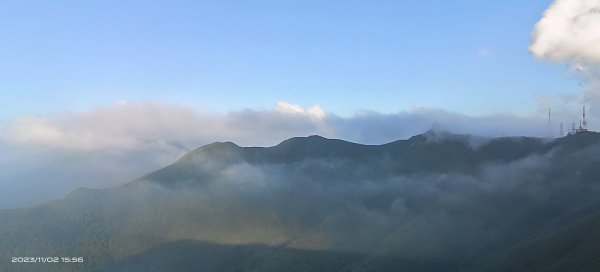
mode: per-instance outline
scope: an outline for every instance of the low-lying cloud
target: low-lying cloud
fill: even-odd
[[[405,139],[435,127],[458,133],[466,133],[487,136],[517,135],[536,136],[547,136],[547,128],[543,120],[506,115],[494,115],[475,117],[433,109],[418,109],[390,114],[365,111],[350,117],[343,117],[327,112],[319,106],[304,107],[280,100],[273,109],[267,110],[248,109],[223,113],[210,112],[190,107],[158,103],[140,103],[122,102],[88,111],[62,113],[46,116],[35,115],[18,117],[0,127],[0,146],[5,152],[0,153],[0,160],[5,168],[0,175],[0,185],[4,187],[0,194],[0,207],[19,206],[62,197],[78,186],[97,187],[108,187],[123,183],[171,163],[191,149],[217,141],[231,141],[243,146],[270,146],[292,137],[318,134],[325,137],[342,139],[365,144],[381,144],[400,139]],[[23,193],[31,188],[31,193]]]
[[[123,102],[85,112],[56,114],[49,116],[24,116],[16,118],[6,126],[0,137],[4,143],[16,146],[41,147],[65,150],[80,150],[84,151],[109,150],[120,151],[158,149],[169,147],[184,148],[192,148],[215,141],[232,141],[242,145],[269,146],[294,136],[304,136],[314,134],[368,144],[381,144],[400,139],[404,139],[436,126],[455,132],[492,136],[513,135],[544,136],[545,122],[536,118],[527,118],[503,114],[475,117],[433,109],[418,109],[390,114],[365,111],[350,117],[342,117],[326,112],[318,105],[307,108],[286,102],[279,101],[273,110],[255,110],[249,109],[220,114],[189,107],[157,103],[131,103]]]
[[[600,147],[597,143],[579,151],[562,146],[542,154],[532,153],[525,157],[507,162],[482,161],[467,173],[453,171],[437,173],[427,168],[411,174],[397,172],[383,160],[371,161],[355,161],[356,157],[331,157],[324,159],[305,159],[293,162],[253,163],[242,160],[228,163],[182,179],[179,170],[195,170],[208,160],[220,160],[212,154],[195,152],[188,164],[180,164],[176,171],[138,183],[130,188],[129,194],[121,195],[126,203],[134,203],[141,212],[133,221],[132,233],[143,233],[152,239],[192,239],[228,244],[262,244],[314,250],[329,250],[384,254],[391,254],[399,258],[416,259],[423,262],[433,261],[460,262],[471,257],[484,255],[523,240],[539,229],[553,229],[551,225],[597,203],[596,196],[599,189],[590,178],[596,175],[597,153]],[[151,225],[138,218],[162,218]],[[79,199],[86,201],[87,195],[82,194]]]

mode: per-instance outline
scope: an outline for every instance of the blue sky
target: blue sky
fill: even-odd
[[[232,141],[243,146],[272,146],[288,138],[315,134],[364,144],[380,144],[410,137],[433,127],[459,133],[493,137],[505,135],[547,137],[559,136],[559,123],[578,122],[582,102],[589,108],[590,129],[599,130],[600,105],[600,16],[595,11],[600,9],[598,0],[546,0],[464,1],[211,1],[8,1],[0,1],[0,188],[0,207],[16,207],[63,197],[78,186],[98,188],[116,186],[171,163],[191,149],[217,141]],[[547,104],[552,106],[553,122],[549,127],[545,117]]]
[[[532,29],[551,0],[463,1],[90,1],[4,1],[0,3],[0,118],[11,118],[18,115],[86,110],[120,101],[158,101],[202,108],[223,112],[247,108],[268,109],[281,100],[308,106],[319,103],[326,111],[348,116],[362,109],[390,113],[417,107],[435,108],[475,115],[500,112],[522,114],[536,111],[534,95],[573,94],[581,88],[564,65],[550,63],[534,59],[527,50]]]

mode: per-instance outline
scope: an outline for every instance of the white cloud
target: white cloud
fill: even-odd
[[[478,117],[473,117],[434,109],[416,108],[410,111],[393,114],[381,114],[374,112],[364,112],[348,118],[343,118],[332,114],[326,115],[323,109],[317,105],[307,108],[294,104],[280,101],[273,110],[258,111],[249,109],[221,114],[205,112],[194,108],[156,103],[119,103],[85,112],[56,114],[51,116],[24,116],[15,119],[0,132],[0,140],[8,144],[25,147],[89,151],[118,151],[163,149],[171,147],[178,148],[192,148],[215,141],[233,141],[242,145],[272,145],[291,137],[315,134],[366,143],[382,143],[408,137],[426,130],[436,123],[454,132],[478,134],[489,136],[510,135],[525,135],[540,136],[535,125],[536,119],[502,115]]]
[[[566,64],[579,81],[583,88],[582,93],[565,95],[553,99],[558,102],[551,105],[553,112],[560,113],[554,116],[561,116],[566,125],[574,121],[577,125],[581,117],[581,105],[586,105],[589,110],[587,116],[591,119],[592,129],[598,123],[593,120],[600,120],[600,107],[595,107],[600,101],[600,0],[555,0],[549,8],[545,11],[543,16],[536,25],[532,35],[532,41],[528,50],[537,58]],[[539,103],[545,108],[549,107],[548,103]]]
[[[281,111],[279,112],[284,112],[303,115],[311,117],[317,119],[325,119],[326,115],[323,109],[318,104],[313,106],[309,108],[305,108],[299,105],[283,101],[278,101],[277,103],[276,110]]]
[[[600,62],[600,26],[600,1],[596,0],[556,0],[545,12],[542,19],[536,25],[532,35],[533,41],[529,48],[535,57],[555,61],[571,61]]]
[[[15,119],[0,132],[0,140],[13,145],[89,151],[100,150],[137,150],[159,148],[166,145],[193,147],[215,141],[235,141],[241,144],[260,145],[272,144],[290,137],[317,133],[329,135],[327,128],[323,122],[327,115],[319,105],[308,108],[285,102],[279,102],[274,110],[261,111],[249,110],[220,114],[205,112],[194,108],[156,103],[134,103],[121,101],[113,105],[77,113],[64,113],[47,116],[23,116]]]

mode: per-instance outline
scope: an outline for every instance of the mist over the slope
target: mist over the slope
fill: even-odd
[[[192,252],[203,252],[215,245],[225,250],[216,252],[218,258],[234,258],[245,247],[260,265],[274,265],[281,270],[298,262],[301,255],[292,255],[289,263],[265,254],[288,254],[289,250],[327,256],[350,254],[360,259],[341,263],[351,271],[391,271],[416,267],[423,271],[484,271],[503,264],[504,256],[509,256],[515,246],[558,233],[573,222],[598,215],[600,186],[597,181],[600,146],[600,134],[591,132],[553,140],[522,137],[482,138],[429,130],[424,134],[383,145],[363,145],[315,136],[292,138],[270,148],[242,147],[230,142],[215,143],[192,150],[173,164],[121,186],[104,189],[77,189],[64,199],[25,209],[0,210],[0,257],[27,254],[44,254],[57,255],[76,252],[89,257],[84,266],[115,271],[111,266],[139,258],[161,259],[162,246],[191,240],[196,247]],[[177,259],[192,271],[196,265],[207,265],[191,253],[182,253]],[[556,262],[555,258],[537,260],[535,265],[543,268]],[[528,258],[515,264],[510,257],[507,266],[516,265],[527,272]],[[570,252],[561,244],[548,247],[551,252]],[[316,266],[326,266],[335,260],[323,259]],[[136,267],[152,267],[152,259]],[[245,272],[249,263],[236,263]],[[577,245],[578,239],[566,241],[571,245]],[[14,270],[8,262],[3,268]],[[72,237],[65,240],[66,231]]]
[[[0,144],[0,208],[13,208],[42,203],[49,200],[62,198],[77,187],[101,188],[121,185],[138,177],[172,162],[188,149],[174,150],[134,150],[126,152],[106,151],[87,152],[49,148],[38,148],[9,146]]]
[[[239,235],[220,235],[196,238],[225,244],[260,243],[271,245],[285,244],[296,248],[368,252],[376,250],[383,254],[392,251],[409,257],[414,253],[422,258],[431,257],[463,258],[470,250],[489,250],[503,243],[502,239],[550,223],[550,219],[596,202],[594,197],[600,188],[588,179],[599,160],[594,154],[600,151],[600,144],[582,150],[565,154],[561,147],[542,154],[535,154],[507,163],[486,163],[472,173],[448,172],[439,173],[419,172],[412,174],[394,174],[384,160],[372,163],[358,163],[345,159],[309,159],[296,162],[267,164],[254,164],[228,157],[225,163],[214,163],[215,157],[203,158],[204,154],[191,158],[190,165],[205,165],[195,169],[199,178],[183,178],[175,175],[160,176],[167,183],[164,192],[183,202],[204,203],[196,207],[211,207],[206,211],[198,210],[194,212],[198,222],[215,212],[227,218],[215,227],[226,232],[233,229],[243,230],[245,225],[257,225],[251,232],[239,231]],[[519,230],[499,230],[500,225],[516,223]],[[521,218],[522,212],[536,210],[535,217]],[[495,232],[499,237],[490,238],[490,234]],[[180,172],[188,168],[180,165]],[[139,186],[153,186],[141,182]],[[503,231],[516,233],[502,235]],[[483,248],[472,248],[476,244]]]
[[[0,176],[0,184],[3,188],[0,207],[17,207],[65,196],[70,191],[80,186],[99,188],[114,186],[171,163],[190,149],[216,141],[231,141],[248,146],[264,146],[273,145],[288,138],[315,134],[367,144],[380,144],[409,137],[435,127],[461,133],[489,136],[516,135],[542,136],[546,134],[545,123],[537,118],[527,118],[507,115],[495,115],[476,117],[436,110],[421,109],[393,114],[384,114],[373,112],[363,112],[351,117],[342,117],[324,111],[318,106],[307,108],[281,101],[273,110],[246,110],[222,114],[206,112],[189,107],[156,103],[131,103],[121,102],[111,106],[78,113],[65,113],[48,116],[31,116],[19,117],[2,126],[0,133],[0,147],[6,151],[0,154],[3,170]]]
[[[500,254],[519,242],[561,229],[564,225],[597,209],[600,204],[596,197],[600,190],[597,182],[600,145],[596,134],[575,136],[551,142],[540,139],[514,138],[492,139],[473,147],[466,136],[430,132],[411,140],[378,147],[357,145],[314,137],[294,139],[271,149],[242,148],[231,143],[217,143],[194,150],[171,166],[150,174],[123,187],[101,190],[78,189],[63,201],[38,208],[22,210],[14,220],[20,223],[44,213],[48,221],[40,221],[37,231],[28,230],[24,233],[44,233],[45,226],[67,226],[82,237],[71,244],[66,244],[62,251],[84,250],[99,233],[107,234],[111,258],[126,259],[133,255],[143,256],[154,245],[185,240],[200,241],[232,246],[259,244],[273,248],[312,250],[316,252],[349,252],[371,257],[361,261],[378,265],[380,257],[391,256],[398,261],[420,264],[448,263],[450,272],[465,264],[475,264],[494,254]],[[402,159],[402,147],[407,152],[425,153],[423,159],[412,166]],[[446,170],[435,166],[447,164],[456,166]],[[17,230],[12,230],[13,239],[20,239]],[[492,151],[508,156],[488,156]],[[62,238],[49,236],[50,241]]]

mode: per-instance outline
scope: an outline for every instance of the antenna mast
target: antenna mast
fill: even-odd
[[[564,137],[564,129],[562,121],[560,124],[560,136],[561,138]]]
[[[551,120],[551,108],[548,108],[548,118],[547,133],[549,138],[553,138],[553,132]]]
[[[584,104],[583,109],[583,116],[582,127],[583,129],[587,129],[586,111],[585,106]]]

